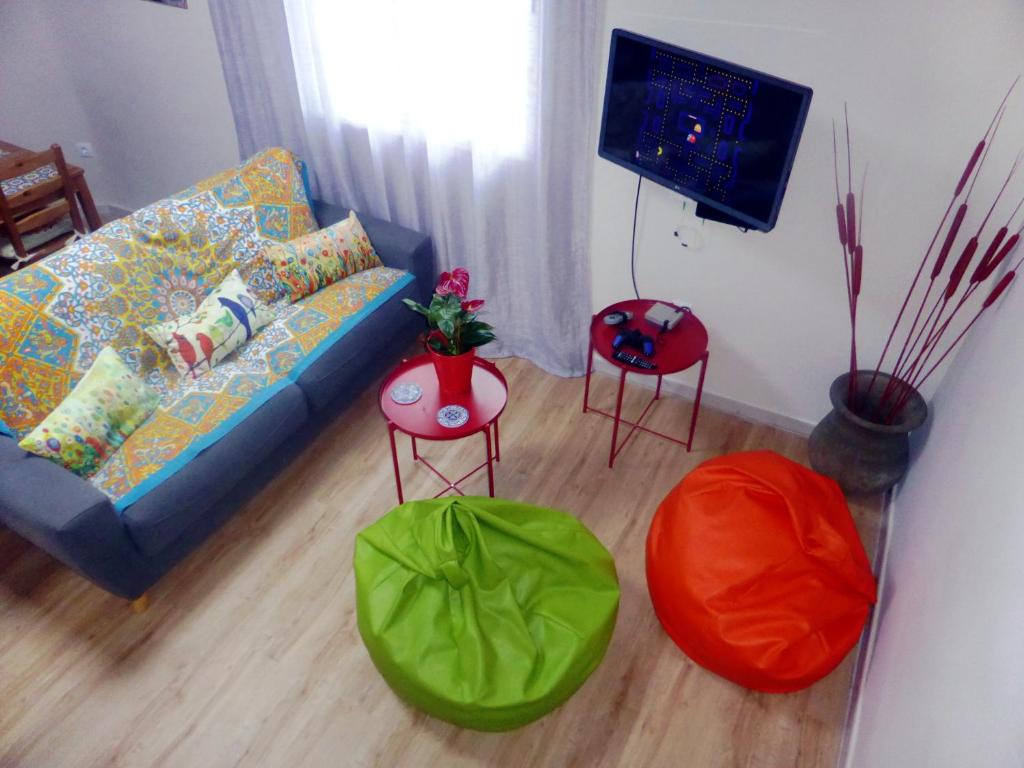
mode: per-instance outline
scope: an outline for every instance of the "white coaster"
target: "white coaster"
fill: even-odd
[[[402,404],[411,404],[417,402],[422,396],[422,389],[418,384],[412,383],[400,383],[393,387],[390,393],[390,397],[395,403]]]
[[[469,412],[465,407],[457,405],[449,405],[441,408],[437,414],[437,422],[442,426],[448,428],[457,428],[466,424],[469,419]]]

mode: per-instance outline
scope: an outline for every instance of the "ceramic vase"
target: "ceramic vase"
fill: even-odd
[[[907,391],[908,385],[898,380],[894,383],[898,395],[883,400],[883,392],[894,378],[879,372],[868,392],[874,371],[857,371],[857,407],[855,411],[848,407],[850,373],[845,373],[834,380],[829,393],[833,409],[814,429],[809,440],[809,456],[812,467],[820,473],[835,479],[847,495],[870,495],[886,491],[903,477],[909,465],[909,434],[926,420],[928,408],[920,394],[911,388],[909,399],[899,415],[892,423],[885,423],[885,416],[900,393]]]
[[[438,379],[441,393],[447,395],[462,395],[470,392],[475,356],[475,348],[471,348],[467,352],[457,355],[443,355],[431,349],[428,350],[432,360]]]

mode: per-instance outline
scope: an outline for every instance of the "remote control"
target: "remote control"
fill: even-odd
[[[656,363],[651,362],[640,357],[626,352],[620,349],[612,355],[615,359],[636,367],[648,370],[654,369],[657,367]]]

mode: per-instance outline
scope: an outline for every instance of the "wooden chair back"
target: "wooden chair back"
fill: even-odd
[[[25,247],[23,237],[58,222],[66,216],[70,216],[76,233],[86,232],[82,216],[74,195],[73,183],[60,146],[54,143],[48,150],[34,153],[21,152],[0,158],[0,222],[13,246],[19,263],[36,256],[55,251],[62,245],[67,236],[62,234],[52,242],[44,244],[30,256]],[[9,196],[4,193],[2,183],[50,165],[55,166],[57,172],[55,176]]]

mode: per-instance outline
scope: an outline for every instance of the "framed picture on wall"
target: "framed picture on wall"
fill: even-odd
[[[188,5],[187,0],[150,0],[150,1],[174,7],[183,9],[187,9]]]

